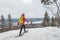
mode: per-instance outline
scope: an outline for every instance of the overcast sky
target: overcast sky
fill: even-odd
[[[42,17],[43,19],[44,15],[44,14],[46,10],[49,11],[49,16],[51,17],[52,16],[52,12],[49,10],[43,7],[43,6],[40,2],[40,0],[0,0],[0,17],[1,17],[2,13],[6,19],[9,13],[10,15],[11,13],[12,18],[19,18],[22,13],[25,13],[27,18],[41,18]],[[52,7],[54,11],[55,13],[57,9],[54,4],[53,7]]]

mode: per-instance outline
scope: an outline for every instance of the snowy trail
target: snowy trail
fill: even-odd
[[[2,33],[0,33],[0,39],[3,40],[4,40],[13,36],[19,32],[19,30],[13,30],[15,31],[10,31]]]
[[[60,28],[54,27],[48,27],[44,28],[36,28],[26,29],[29,30],[26,34],[25,32],[24,35],[20,37],[15,38],[15,36],[19,34],[19,30],[15,30],[3,33],[0,33],[0,39],[3,40],[60,40]]]

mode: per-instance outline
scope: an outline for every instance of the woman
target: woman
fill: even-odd
[[[18,22],[18,26],[20,23],[21,28],[20,29],[19,37],[21,35],[22,29],[23,28],[24,28],[24,32],[26,32],[25,26],[25,22],[28,22],[26,18],[25,19],[25,14],[23,13],[19,19]]]

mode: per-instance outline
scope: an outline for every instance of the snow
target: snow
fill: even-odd
[[[32,24],[35,24],[42,23],[42,21],[35,21],[37,22],[32,22]],[[30,24],[31,22],[26,23],[28,22],[24,23],[26,24]]]
[[[50,27],[40,28],[35,28],[25,29],[30,31],[26,32],[28,33],[21,32],[25,34],[24,35],[20,37],[15,38],[15,35],[16,37],[19,33],[19,30],[12,30],[7,32],[1,33],[0,34],[0,40],[60,40],[60,28],[54,27],[52,27],[48,26]]]
[[[43,23],[41,22],[43,21],[35,21],[37,22],[33,22],[33,24]]]

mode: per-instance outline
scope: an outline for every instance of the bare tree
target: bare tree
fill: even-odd
[[[60,3],[59,4],[58,0],[51,0],[53,1],[49,0],[41,0],[41,3],[44,3],[45,6],[48,5],[46,6],[50,5],[55,4],[57,8],[57,11],[56,16],[54,13],[52,9],[48,7],[45,7],[49,9],[50,9],[55,16],[57,20],[57,27],[59,27],[59,25],[60,17],[59,19],[60,15],[59,13],[60,9],[59,11]]]

